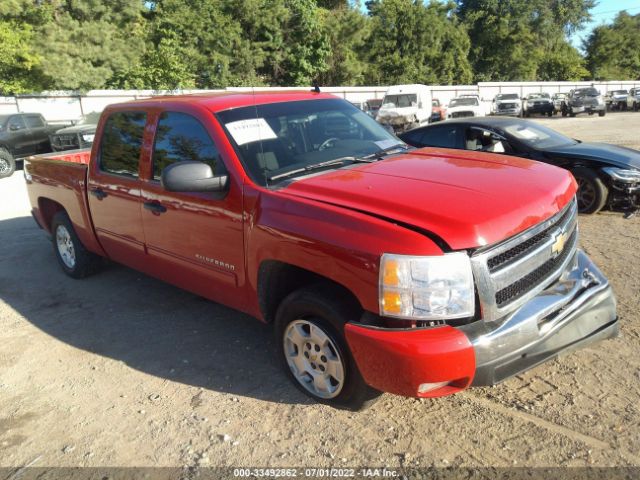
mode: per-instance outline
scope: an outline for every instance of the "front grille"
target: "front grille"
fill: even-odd
[[[566,223],[567,217],[571,215],[571,209],[566,209],[561,215],[559,219],[546,229],[503,253],[490,258],[487,263],[490,271],[492,273],[516,261],[521,258],[544,242],[547,237],[551,234],[553,229],[557,228],[557,225],[562,225]]]
[[[545,280],[564,263],[567,257],[575,250],[569,246],[573,246],[577,239],[577,230],[574,230],[569,240],[566,248],[557,257],[547,260],[544,264],[514,283],[496,293],[495,297],[497,306],[501,308],[526,294]]]
[[[516,103],[503,103],[498,105],[498,109],[501,110],[514,109],[518,106],[517,105]]]
[[[451,118],[452,118],[473,117],[474,115],[473,111],[463,111],[459,112],[454,112],[451,114]]]
[[[499,244],[479,250],[471,259],[476,279],[483,318],[487,320],[496,320],[517,308],[541,291],[558,278],[573,257],[577,247],[578,232],[577,227],[577,206],[575,198],[567,207],[551,218]]]
[[[51,143],[54,148],[61,149],[68,149],[79,148],[80,146],[79,138],[77,134],[61,134],[57,135],[51,135]]]

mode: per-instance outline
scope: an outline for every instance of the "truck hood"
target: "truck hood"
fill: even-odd
[[[407,117],[415,115],[419,109],[416,107],[388,108],[383,108],[381,107],[378,112],[378,118],[395,117],[401,116],[402,117]]]
[[[565,158],[590,160],[598,163],[621,168],[640,170],[640,151],[620,146],[602,143],[588,143],[584,142],[562,147],[557,147],[545,150],[545,153],[554,156],[559,156]]]
[[[82,133],[93,133],[97,130],[97,125],[93,124],[79,124],[77,125],[71,126],[60,129],[55,132],[55,134],[61,134]]]
[[[462,105],[460,106],[448,107],[447,111],[449,112],[447,113],[453,113],[463,111],[470,111],[479,112],[481,107],[478,105]]]
[[[354,210],[435,234],[453,250],[467,249],[496,243],[523,231],[553,215],[565,206],[575,194],[576,186],[572,176],[564,170],[545,164],[502,155],[433,148],[425,148],[369,164],[361,164],[293,181],[281,192]]]

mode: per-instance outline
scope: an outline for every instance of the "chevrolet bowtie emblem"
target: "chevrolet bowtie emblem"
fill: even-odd
[[[567,240],[567,236],[568,236],[566,232],[559,232],[555,237],[554,241],[552,245],[552,252],[554,256],[558,256],[564,249]]]

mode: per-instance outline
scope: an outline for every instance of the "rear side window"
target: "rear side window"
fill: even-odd
[[[32,128],[39,128],[44,127],[44,123],[40,116],[36,115],[29,115],[25,117],[26,121],[27,127]]]
[[[117,112],[111,114],[106,121],[101,142],[100,169],[106,172],[126,176],[138,177],[138,167],[145,124],[147,115],[143,112]]]
[[[153,175],[155,180],[160,180],[163,169],[174,163],[182,161],[194,161],[203,162],[211,166],[214,175],[219,175],[225,173],[224,165],[216,146],[203,126],[197,119],[188,114],[176,112],[164,112],[160,118],[156,132],[153,160]]]
[[[458,128],[454,126],[444,126],[436,128],[428,128],[424,130],[424,134],[418,141],[424,146],[429,146],[447,148],[459,148],[458,141]]]

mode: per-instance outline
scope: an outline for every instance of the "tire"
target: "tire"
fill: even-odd
[[[576,113],[573,110],[571,106],[569,109],[569,116],[573,118],[576,117]]]
[[[278,308],[275,321],[275,331],[278,354],[282,367],[298,389],[318,402],[342,409],[357,411],[366,408],[374,402],[381,393],[366,384],[359,371],[346,342],[344,334],[344,324],[358,314],[343,301],[336,300],[344,296],[330,288],[320,284],[295,291],[284,299]],[[319,378],[320,389],[313,383],[313,378]],[[335,376],[328,374],[329,370],[334,370]]]
[[[599,117],[603,117],[607,114],[606,113],[603,109],[603,111],[599,111],[598,113]]]
[[[0,178],[7,178],[11,176],[15,171],[16,166],[15,161],[13,157],[9,151],[3,148],[0,148]]]
[[[579,167],[572,170],[572,173],[578,183],[578,189],[577,196],[579,213],[586,214],[593,214],[598,212],[605,206],[608,196],[608,190],[606,186],[597,174],[591,169],[583,167]]]
[[[633,111],[636,112],[638,111],[638,106],[637,102],[634,102],[633,105]]]
[[[80,241],[66,212],[60,211],[54,215],[51,225],[52,240],[54,252],[57,259],[64,272],[69,276],[76,279],[84,278],[96,272],[102,262],[102,258],[88,251]]]
[[[547,116],[550,117],[554,116],[553,115],[553,111],[549,111],[548,113],[547,111]]]

